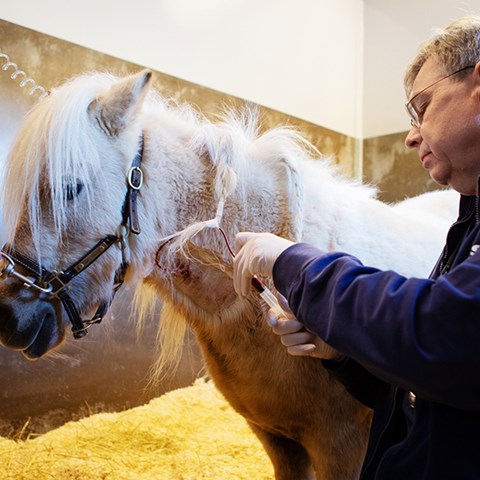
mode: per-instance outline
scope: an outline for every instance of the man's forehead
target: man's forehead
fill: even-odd
[[[419,92],[426,88],[430,85],[444,77],[446,73],[444,69],[437,59],[431,56],[423,65],[419,71],[413,83],[410,98],[412,98]]]

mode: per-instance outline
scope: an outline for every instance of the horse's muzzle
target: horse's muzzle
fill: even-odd
[[[64,334],[63,327],[59,326],[62,322],[58,322],[55,309],[50,302],[36,301],[26,304],[21,302],[12,304],[0,303],[0,344],[6,347],[16,350],[21,350],[27,358],[32,359],[38,358],[57,345],[62,339]]]

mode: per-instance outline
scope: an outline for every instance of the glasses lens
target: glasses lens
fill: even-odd
[[[410,122],[411,126],[415,126],[415,127],[419,128],[419,119],[417,113],[414,108],[410,101],[406,105],[406,107],[407,113],[410,118]]]

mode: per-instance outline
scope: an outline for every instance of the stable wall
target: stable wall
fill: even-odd
[[[362,74],[362,26],[363,0],[165,0],[84,0],[80,2],[66,2],[62,0],[46,0],[40,4],[35,0],[3,0],[0,15],[3,19],[137,64],[247,100],[353,137],[359,137],[360,104],[361,96],[357,90]]]

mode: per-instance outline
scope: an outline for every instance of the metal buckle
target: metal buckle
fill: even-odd
[[[49,282],[52,287],[52,288],[51,294],[56,297],[60,299],[61,299],[60,294],[61,293],[68,292],[70,289],[70,282],[66,282],[66,283],[61,280],[60,277],[63,273],[62,271],[58,271],[54,270],[53,269],[51,278],[49,278]],[[53,292],[53,288],[57,289]],[[56,283],[55,288],[54,286]]]
[[[139,191],[143,185],[143,172],[140,167],[136,166],[132,166],[129,171],[127,177],[128,185],[133,189]]]
[[[0,250],[0,279],[4,279],[8,277],[14,277],[21,281],[25,287],[29,288],[33,288],[42,292],[43,293],[52,294],[53,287],[49,282],[45,288],[36,283],[36,279],[29,277],[25,276],[21,274],[15,270],[15,261],[8,255],[4,252]]]
[[[407,399],[409,406],[413,409],[415,408],[416,400],[416,396],[412,391],[408,391],[410,392],[407,392]]]

